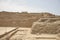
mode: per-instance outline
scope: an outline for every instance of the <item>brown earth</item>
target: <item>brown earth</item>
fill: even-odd
[[[8,12],[2,11],[4,12],[0,12],[0,27],[4,27],[2,26],[7,27],[31,27],[33,22],[34,22],[41,18],[48,18],[46,17],[51,18],[55,18],[56,16],[52,14],[47,12],[39,13],[34,13],[22,12],[21,13],[17,12]]]

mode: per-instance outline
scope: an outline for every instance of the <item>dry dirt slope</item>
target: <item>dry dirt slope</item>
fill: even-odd
[[[46,17],[55,17],[55,15],[53,15],[47,12],[45,13],[33,13],[21,12],[22,13],[16,12],[0,12],[0,26],[4,27],[2,26],[11,27],[18,27],[16,26],[23,27],[31,27],[33,22],[37,21],[39,18]]]
[[[35,34],[39,33],[39,34],[43,33],[48,34],[56,34],[60,33],[60,18],[40,18],[36,23],[35,21],[33,25],[32,26],[32,32],[31,33]]]

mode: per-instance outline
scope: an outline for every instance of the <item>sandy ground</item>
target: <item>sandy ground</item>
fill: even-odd
[[[57,40],[53,38],[57,38],[56,37],[55,33],[54,35],[50,34],[45,34],[37,35],[33,35],[29,32],[31,32],[31,28],[18,28],[17,30],[19,31],[13,35],[10,39],[11,40]],[[0,27],[0,35],[5,33],[6,32],[7,32],[15,28],[16,27],[12,28],[14,27]]]
[[[13,29],[15,29],[15,27],[0,27],[0,35],[1,35],[12,30]]]

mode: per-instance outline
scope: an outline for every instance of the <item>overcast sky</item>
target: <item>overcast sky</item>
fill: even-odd
[[[60,15],[60,0],[0,0],[0,11],[14,11],[19,12],[23,11],[34,12],[47,12],[56,13],[54,14]]]

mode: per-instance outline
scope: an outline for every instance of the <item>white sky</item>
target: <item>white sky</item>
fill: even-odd
[[[60,0],[0,0],[0,11],[11,11],[9,12],[14,11],[19,12],[23,11],[32,12],[49,12],[54,13],[58,15],[60,15]]]

